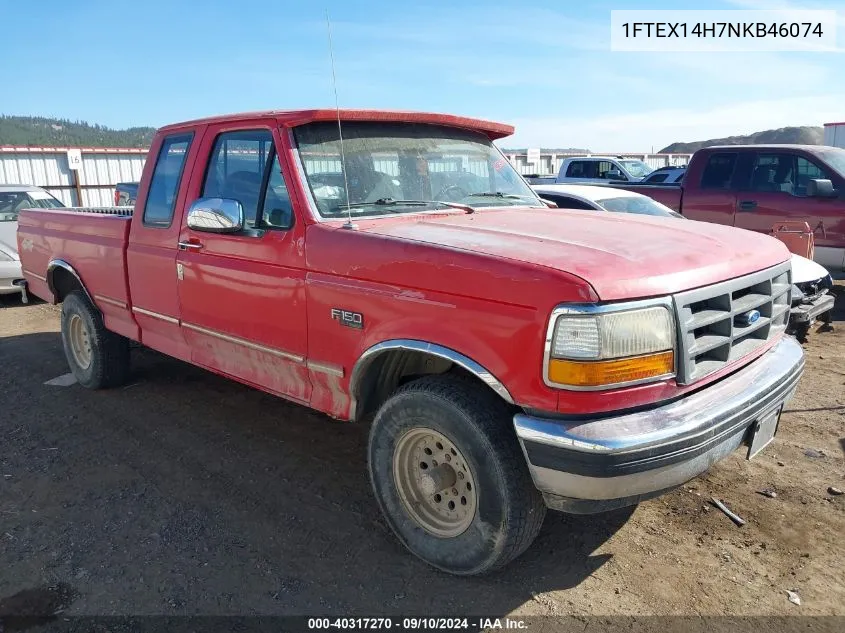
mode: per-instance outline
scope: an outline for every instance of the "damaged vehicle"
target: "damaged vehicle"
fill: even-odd
[[[112,214],[86,208],[22,211],[17,234],[24,276],[32,294],[62,305],[62,343],[70,369],[80,385],[91,389],[115,387],[130,379],[131,344],[138,344],[370,430],[366,463],[375,502],[400,543],[428,564],[455,575],[476,575],[498,569],[525,551],[540,531],[547,509],[590,514],[636,504],[686,482],[738,450],[751,460],[775,440],[782,410],[797,388],[804,366],[803,349],[792,336],[784,336],[791,304],[792,264],[787,246],[769,236],[715,224],[667,221],[659,217],[548,208],[493,143],[513,133],[509,125],[446,114],[328,109],[235,114],[179,123],[158,129],[139,185],[137,204]]]
[[[804,338],[815,321],[819,320],[829,326],[832,321],[832,311],[835,301],[835,296],[832,291],[833,283],[831,274],[822,266],[811,260],[793,253],[792,257],[793,275],[790,316],[788,332],[795,334],[799,339]]]
[[[663,204],[647,196],[632,191],[622,190],[601,185],[575,185],[556,184],[533,186],[534,191],[544,199],[564,209],[593,210],[678,218],[684,217]],[[835,300],[832,290],[833,284],[831,275],[824,267],[805,257],[792,252],[793,281],[788,332],[794,334],[799,338],[805,337],[813,323],[818,319],[827,324],[831,323],[831,315]]]

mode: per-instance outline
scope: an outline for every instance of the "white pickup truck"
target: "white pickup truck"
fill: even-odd
[[[530,184],[583,184],[617,182],[640,182],[654,170],[648,164],[640,160],[621,157],[592,156],[566,158],[562,163],[557,176],[525,176]]]

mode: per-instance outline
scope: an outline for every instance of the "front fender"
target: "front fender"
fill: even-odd
[[[501,381],[483,366],[465,355],[450,348],[426,341],[410,339],[394,339],[384,341],[374,345],[365,350],[358,359],[353,368],[350,378],[350,409],[349,416],[352,420],[357,418],[359,405],[361,397],[361,387],[368,368],[380,355],[393,350],[416,351],[447,360],[459,366],[481,380],[508,403],[514,404],[513,397]]]

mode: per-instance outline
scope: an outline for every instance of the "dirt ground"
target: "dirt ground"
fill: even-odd
[[[673,492],[629,510],[584,517],[550,514],[536,543],[520,558],[500,573],[480,578],[455,578],[433,570],[403,550],[379,516],[365,472],[366,427],[342,423],[147,350],[133,351],[133,380],[124,388],[100,392],[43,383],[68,372],[60,343],[58,309],[42,303],[23,307],[17,299],[0,299],[0,615],[39,601],[70,615],[181,614],[313,614],[343,616],[474,613],[492,615],[845,615],[845,497],[827,493],[830,486],[845,490],[845,321],[840,313],[833,332],[812,332],[806,345],[807,372],[784,416],[776,441],[752,462],[738,451],[706,475]],[[739,528],[706,501],[714,494],[748,521]],[[800,607],[787,600],[787,589],[800,595]],[[775,499],[756,493],[769,487],[778,493]]]

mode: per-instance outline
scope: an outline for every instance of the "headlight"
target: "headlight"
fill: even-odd
[[[612,306],[601,308],[562,308],[553,314],[547,339],[545,381],[551,386],[575,389],[598,389],[644,382],[672,376],[675,372],[675,329],[673,315],[668,304],[640,308],[616,309]]]

